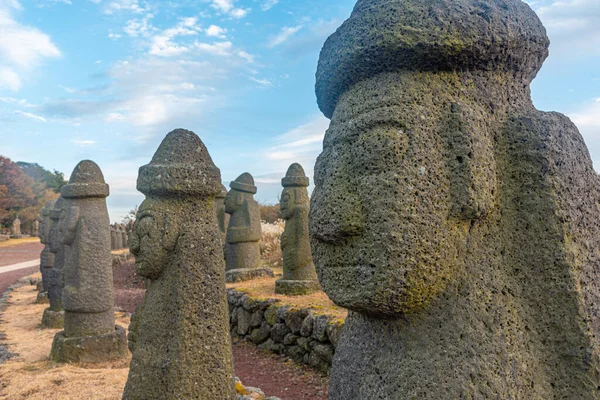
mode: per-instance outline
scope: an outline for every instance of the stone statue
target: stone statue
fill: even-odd
[[[115,234],[116,249],[119,250],[123,249],[123,243],[120,225],[116,223],[114,224]]]
[[[120,224],[120,230],[122,247],[123,249],[128,248],[128,242],[127,233],[124,225],[122,224]]]
[[[11,236],[15,237],[17,238],[21,236],[21,222],[18,216],[17,216],[15,220],[13,222],[11,228]]]
[[[50,271],[48,277],[49,284],[48,291],[48,297],[50,306],[44,310],[41,326],[47,328],[59,329],[63,328],[64,312],[62,302],[63,277],[62,270],[65,258],[65,247],[60,236],[60,217],[64,218],[66,214],[64,207],[65,200],[60,196],[55,202],[53,208],[49,213],[50,226],[48,240],[50,251],[54,256],[54,266]]]
[[[39,222],[37,219],[32,222],[32,230],[31,235],[35,237],[39,235]]]
[[[285,221],[285,229],[281,239],[281,247],[283,255],[283,277],[276,281],[275,293],[290,295],[303,295],[320,290],[311,253],[308,228],[309,200],[307,189],[309,185],[309,180],[300,164],[294,163],[289,168],[282,182],[283,190],[280,201],[280,214]]]
[[[60,221],[59,234],[66,249],[64,264],[62,269],[64,282],[62,297],[64,311],[64,330],[57,333],[53,342],[50,357],[55,362],[100,362],[112,360],[128,356],[125,329],[115,325],[114,312],[114,294],[110,248],[109,219],[106,204],[106,198],[109,194],[109,189],[98,166],[93,161],[83,160],[75,167],[68,184],[61,189],[61,195],[64,200],[65,215]]]
[[[225,197],[225,212],[230,215],[230,219],[226,236],[227,254],[226,268],[227,272],[226,276],[227,282],[243,281],[264,276],[274,276],[269,268],[261,267],[260,248],[259,242],[262,236],[259,205],[252,196],[257,192],[253,177],[248,173],[244,173],[230,184],[231,189]]]
[[[117,235],[115,227],[112,225],[109,226],[111,245],[111,250],[117,250]]]
[[[228,192],[225,186],[221,184],[221,189],[220,193],[216,197],[214,205],[220,232],[221,232],[221,241],[223,245],[224,258],[226,259],[226,235],[230,217],[225,211],[225,207],[224,200]]]
[[[561,114],[536,111],[532,103],[529,86],[547,57],[549,42],[543,26],[529,6],[519,0],[359,0],[350,17],[326,42],[319,59],[316,88],[319,107],[331,122],[316,164],[309,222],[313,258],[323,289],[334,302],[350,310],[330,370],[329,399],[591,399],[599,397],[600,303],[598,253],[600,246],[600,183],[582,137],[571,121]]]
[[[236,399],[235,392],[225,284],[225,271],[218,226],[213,204],[221,189],[220,173],[199,137],[190,131],[179,129],[168,133],[149,164],[140,168],[136,188],[147,196],[137,212],[130,249],[136,260],[136,270],[139,275],[151,280],[143,301],[136,309],[130,324],[129,345],[133,354],[123,399]]]
[[[40,236],[40,242],[45,245],[40,256],[40,272],[42,276],[42,288],[39,294],[38,294],[36,302],[41,304],[48,303],[49,273],[54,266],[55,256],[50,249],[50,243],[49,236],[51,223],[50,222],[50,212],[54,207],[55,200],[50,201],[49,200],[41,211],[41,216],[42,220]]]

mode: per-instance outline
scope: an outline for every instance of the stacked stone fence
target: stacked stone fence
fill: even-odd
[[[303,363],[325,374],[329,371],[335,349],[339,341],[341,329],[344,323],[343,319],[309,308],[301,308],[284,304],[278,299],[256,299],[241,291],[229,288],[227,293],[230,317],[230,327],[232,338],[242,339],[253,343],[262,349],[266,349],[278,354],[287,356],[297,363]]]

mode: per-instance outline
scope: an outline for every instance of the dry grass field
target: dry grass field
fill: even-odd
[[[27,285],[18,288],[9,295],[8,306],[2,315],[2,330],[6,337],[5,342],[9,351],[18,355],[0,366],[0,398],[38,400],[54,400],[87,399],[100,400],[109,399],[113,400],[120,399],[126,380],[129,368],[129,358],[116,362],[93,365],[79,364],[57,364],[50,361],[48,357],[54,335],[59,330],[49,329],[39,330],[40,319],[47,305],[34,304],[37,294],[34,286]],[[122,313],[116,313],[117,324],[127,327],[130,321]]]
[[[30,238],[10,239],[6,241],[0,242],[0,248],[7,247],[17,246],[18,245],[28,243],[39,243],[40,239],[37,237],[28,237]]]

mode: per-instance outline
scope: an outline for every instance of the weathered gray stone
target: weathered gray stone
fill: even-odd
[[[40,270],[42,277],[42,283],[43,287],[41,292],[47,292],[49,288],[49,273],[54,264],[55,256],[50,250],[50,236],[49,238],[51,224],[50,217],[50,212],[54,207],[55,200],[47,202],[41,212],[42,224],[41,222],[40,242],[45,245],[40,256]],[[44,295],[47,299],[47,293]]]
[[[293,309],[289,309],[283,317],[286,324],[290,329],[292,333],[296,334],[300,333],[304,319],[308,316],[309,312],[307,309],[299,309],[301,310]]]
[[[286,323],[277,323],[272,327],[271,332],[271,337],[275,342],[279,343],[283,343],[286,335],[290,333],[290,329],[284,324]]]
[[[136,187],[147,196],[138,211],[130,248],[136,259],[136,270],[138,274],[151,280],[143,301],[132,316],[129,339],[133,354],[128,378],[123,395],[123,399],[235,399],[231,345],[228,323],[225,282],[225,268],[219,236],[219,231],[213,204],[221,186],[220,173],[199,137],[190,131],[179,129],[168,133],[149,164],[140,168]]]
[[[336,350],[330,375],[329,399],[454,399],[458,398],[595,399],[600,385],[600,273],[597,252],[600,247],[599,180],[583,140],[574,125],[563,114],[538,112],[531,103],[529,86],[548,54],[548,39],[542,24],[530,8],[520,0],[358,0],[351,17],[326,42],[320,56],[316,87],[319,107],[332,120],[315,167],[315,187],[311,199],[310,230],[313,256],[323,289],[334,302],[350,310]]]
[[[221,190],[215,199],[214,206],[221,235],[221,240],[223,247],[223,252],[225,260],[227,248],[226,243],[226,236],[229,223],[230,217],[225,211],[225,202],[224,202],[228,192],[225,186],[221,184]]]
[[[21,231],[21,222],[18,216],[17,216],[13,222],[11,226],[11,236],[19,238],[22,234]]]
[[[284,345],[289,346],[297,343],[297,340],[301,337],[297,335],[292,334],[294,333],[289,333],[286,335],[285,336],[283,341]]]
[[[253,343],[258,344],[262,343],[270,337],[270,333],[272,328],[267,322],[263,322],[260,328],[253,329],[250,335],[250,339]]]
[[[271,305],[265,312],[265,319],[272,327],[277,321],[277,313],[280,306],[276,305]]]
[[[121,224],[120,226],[121,242],[122,248],[128,248],[128,242],[127,233],[125,229],[125,226]]]
[[[302,347],[305,351],[310,351],[311,347],[310,349],[309,345],[311,343],[312,339],[308,337],[300,337],[297,341],[298,345]]]
[[[262,310],[258,310],[253,313],[252,314],[250,321],[250,326],[255,327],[260,326],[263,320],[264,316],[264,311]]]
[[[110,229],[111,246],[111,250],[116,250],[118,249],[117,238],[117,234],[116,229],[112,224],[109,229]]]
[[[31,235],[34,236],[34,237],[39,235],[39,220],[37,219],[33,221],[32,226],[32,230]]]
[[[332,346],[328,344],[324,344],[317,341],[314,341],[310,343],[310,345],[311,349],[322,359],[328,363],[328,364],[331,363],[334,351]]]
[[[334,347],[337,347],[340,337],[342,329],[344,325],[345,324],[341,321],[331,321],[327,326],[326,330],[327,336],[327,337]]]
[[[303,321],[302,326],[300,332],[301,335],[305,337],[309,337],[312,335],[314,323],[314,316],[310,313]]]
[[[306,353],[305,349],[300,346],[296,345],[295,346],[291,346],[286,348],[285,350],[285,354],[289,356],[292,360],[298,363],[302,362],[304,357]]]
[[[227,282],[238,282],[264,276],[265,272],[258,275],[253,275],[251,270],[257,270],[261,267],[260,250],[259,242],[261,238],[260,210],[258,204],[253,197],[257,190],[252,176],[248,173],[244,173],[230,184],[231,189],[225,198],[225,212],[231,216],[226,236],[227,254],[226,269],[228,273],[226,276]],[[263,266],[262,271],[269,270]],[[237,275],[236,270],[241,270]]]
[[[124,330],[115,326],[114,313],[114,300],[110,245],[108,213],[105,200],[109,193],[109,189],[98,166],[93,161],[83,160],[75,167],[68,184],[61,189],[61,196],[64,200],[62,207],[65,215],[60,218],[59,233],[63,245],[69,247],[65,252],[64,264],[62,268],[64,283],[62,294],[64,312],[64,331],[58,332],[53,341],[50,358],[58,362],[101,362],[121,358],[127,356],[126,336]]]
[[[243,335],[247,334],[250,328],[250,322],[252,314],[243,308],[241,307],[237,309],[237,331],[239,335]]]
[[[65,247],[62,239],[60,235],[60,217],[65,218],[67,212],[64,208],[64,199],[60,196],[54,204],[53,209],[49,211],[50,226],[48,239],[50,250],[54,255],[54,265],[49,274],[49,279],[48,298],[50,306],[44,310],[41,326],[42,328],[63,329],[64,317],[64,313],[62,300],[63,278],[63,269],[65,258]]]
[[[285,350],[285,346],[281,343],[277,343],[272,340],[274,339],[268,339],[267,341],[263,343],[258,346],[260,349],[263,349],[271,351],[278,354],[283,354]]]
[[[311,336],[315,339],[323,342],[327,340],[327,335],[326,331],[331,319],[329,315],[320,315],[314,317],[313,327]]]
[[[285,229],[281,238],[281,246],[283,257],[283,276],[276,281],[275,292],[279,294],[292,295],[305,295],[320,290],[320,288],[312,258],[310,246],[308,227],[309,201],[307,189],[309,180],[300,164],[294,163],[288,169],[286,175],[282,180],[283,190],[280,201],[280,214],[285,221]]]
[[[226,271],[226,281],[229,283],[234,283],[246,281],[254,279],[269,277],[274,277],[274,273],[270,268],[266,267],[260,267],[258,268],[254,268],[248,269],[244,268]]]

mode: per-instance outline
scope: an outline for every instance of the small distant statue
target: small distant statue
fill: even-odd
[[[280,211],[282,218],[286,221],[285,228],[281,238],[281,247],[283,255],[283,277],[276,281],[275,292],[279,294],[294,295],[302,295],[311,293],[320,289],[311,253],[308,228],[309,200],[307,188],[309,184],[309,180],[300,164],[294,163],[289,168],[282,182],[283,190],[280,202]]]
[[[242,281],[265,276],[273,276],[272,269],[265,267],[261,267],[260,246],[259,242],[262,236],[260,217],[260,209],[258,203],[254,200],[253,196],[257,191],[252,174],[244,173],[234,181],[230,183],[231,190],[227,193],[225,200],[225,211],[230,217],[226,238],[227,247],[226,278],[228,282]]]

